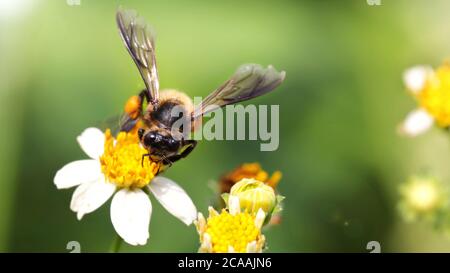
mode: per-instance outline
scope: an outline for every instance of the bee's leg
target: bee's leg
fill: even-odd
[[[151,102],[150,101],[150,98],[146,89],[144,89],[139,93],[138,97],[139,97],[139,115],[140,117],[143,111],[144,101],[144,98],[147,103]]]
[[[197,145],[197,141],[193,140],[186,140],[184,145],[189,147],[185,148],[181,154],[174,155],[167,158],[172,163],[184,158],[190,154],[196,146]]]
[[[126,103],[125,108],[125,113],[122,117],[120,124],[120,131],[130,132],[135,126],[141,116],[142,116],[143,110],[144,98],[148,104],[150,100],[148,93],[146,89],[145,89],[140,92],[138,96],[134,96],[130,97]]]
[[[146,102],[149,103],[150,101],[149,93],[148,93],[147,89],[143,89],[139,94],[140,102],[141,105],[140,106],[142,110],[144,99],[145,97]]]
[[[163,164],[158,164],[158,169],[156,173],[157,174],[159,174],[161,171],[161,167],[162,169]]]
[[[172,161],[171,161],[166,157],[164,155],[160,156],[162,157],[161,160],[156,160],[158,161],[152,160],[156,163],[160,163],[161,162],[164,164],[159,164],[157,173],[159,173],[161,170],[161,166],[164,165],[169,165],[169,168],[172,164]],[[143,154],[142,157],[141,164],[143,168],[143,164],[145,157],[151,157],[151,154],[149,153],[145,154]]]
[[[146,154],[143,154],[142,157],[141,162],[141,166],[144,167],[144,162],[143,164],[145,157],[149,157],[152,155],[149,153]]]
[[[164,155],[162,160],[164,165],[169,165],[169,167],[171,167],[173,163],[173,162],[170,158],[172,157],[166,157]]]

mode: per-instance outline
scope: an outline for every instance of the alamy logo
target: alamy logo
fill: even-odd
[[[72,6],[77,6],[81,5],[81,0],[66,0],[67,5]]]
[[[367,4],[371,6],[377,6],[381,5],[381,0],[366,0]]]
[[[69,241],[66,246],[66,249],[71,251],[69,252],[71,253],[81,253],[81,246],[79,242],[77,241]]]
[[[381,253],[381,244],[377,241],[371,241],[367,243],[366,248],[367,250],[371,250],[370,253]]]
[[[205,123],[201,118],[195,121],[195,129],[191,135],[191,130],[186,130],[183,128],[193,128],[194,125],[190,119],[182,118],[185,113],[185,109],[180,106],[172,107],[171,116],[177,119],[171,127],[172,135],[176,140],[184,139],[203,140],[242,140],[261,141],[260,148],[261,151],[274,151],[278,149],[279,145],[279,105],[250,105],[239,105],[228,105],[222,108],[215,105],[207,106],[214,110],[210,112],[206,109],[204,117],[208,118]],[[201,98],[195,96],[194,103],[201,101]],[[176,132],[183,132],[181,135]]]

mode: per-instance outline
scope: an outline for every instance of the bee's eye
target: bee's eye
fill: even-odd
[[[168,138],[167,144],[168,142],[168,147],[172,149],[174,149],[178,148],[178,142],[172,138],[170,138],[169,140]]]
[[[149,146],[153,144],[154,144],[160,140],[158,139],[156,134],[152,132],[148,132],[143,138],[144,144]]]
[[[147,137],[149,137],[147,138],[153,141],[156,140],[158,140],[158,139],[157,135],[153,133],[149,133]]]
[[[138,131],[138,135],[139,139],[142,139],[143,135],[144,135],[145,131],[143,128],[139,128]]]

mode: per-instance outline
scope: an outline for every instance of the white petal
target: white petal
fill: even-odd
[[[262,229],[261,228],[264,222],[266,215],[264,211],[260,208],[257,213],[255,219],[255,225],[258,229]]]
[[[199,252],[204,253],[211,253],[212,251],[212,244],[210,235],[208,233],[204,233],[202,238],[202,242],[200,248],[199,247]]]
[[[152,206],[147,194],[140,189],[131,190],[129,189],[122,189],[117,192],[113,198],[111,205],[111,221],[118,235],[126,242],[131,245],[145,245],[149,237],[149,227],[152,210]]]
[[[261,234],[258,240],[257,241],[256,248],[256,252],[261,253],[263,249],[265,246],[265,236]]]
[[[226,252],[231,253],[235,253],[236,252],[233,246],[229,245],[228,247],[228,251]]]
[[[426,131],[433,125],[434,121],[433,117],[426,112],[426,111],[422,109],[418,109],[409,113],[400,128],[400,132],[408,136],[414,137]]]
[[[430,67],[424,66],[415,66],[405,71],[403,75],[403,78],[405,86],[412,92],[416,94],[423,90],[424,87],[426,82],[427,76],[430,71],[432,71]]]
[[[81,220],[84,215],[88,213],[92,212],[98,208],[106,202],[113,194],[116,188],[117,187],[113,184],[105,181],[102,175],[98,180],[90,182],[84,183],[77,187],[73,194],[70,206],[71,210],[77,213],[78,220]]]
[[[198,233],[201,234],[206,230],[206,220],[202,213],[200,212],[199,211],[197,218],[194,222],[195,225]]]
[[[95,181],[95,180],[99,179],[102,174],[101,171],[99,161],[91,159],[86,160],[80,160],[71,162],[62,167],[60,170],[58,170],[54,178],[54,183],[58,189],[64,189],[79,185],[83,183]]]
[[[231,215],[235,215],[240,212],[240,201],[238,197],[230,195],[228,201],[228,206],[229,212]]]
[[[220,214],[211,206],[208,207],[209,214],[209,218],[214,217]]]
[[[167,178],[163,177],[156,177],[149,184],[149,188],[156,198],[167,211],[179,219],[187,225],[189,225],[195,220],[197,215],[197,211],[195,206],[190,198],[184,190],[177,184],[173,181]]]
[[[247,244],[246,250],[246,253],[256,253],[257,251],[257,243],[255,240],[250,242]]]
[[[89,157],[93,159],[97,159],[103,154],[104,150],[104,143],[105,137],[102,131],[96,128],[92,127],[84,130],[81,135],[77,137],[77,140],[82,149]]]

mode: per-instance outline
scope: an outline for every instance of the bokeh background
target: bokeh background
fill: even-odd
[[[242,162],[260,162],[267,171],[281,170],[285,174],[278,188],[286,197],[282,224],[266,231],[270,252],[367,252],[366,243],[375,240],[381,242],[382,252],[450,251],[450,240],[426,225],[404,223],[397,213],[398,185],[418,171],[428,170],[450,184],[449,162],[450,142],[449,134],[437,129],[415,139],[400,137],[396,131],[397,125],[416,104],[405,91],[401,79],[403,70],[411,65],[424,63],[438,66],[450,53],[450,3],[446,1],[381,0],[382,6],[369,6],[366,1],[185,1],[105,1],[81,0],[81,5],[72,6],[65,0],[0,0],[0,251],[27,252],[66,252],[67,241],[79,241],[83,252],[107,251],[115,234],[109,216],[109,203],[79,222],[69,208],[72,190],[58,191],[52,182],[55,172],[65,164],[85,157],[74,139],[82,130],[121,112],[124,101],[144,86],[117,33],[114,17],[118,5],[138,10],[157,30],[157,54],[161,87],[182,89],[190,95],[206,95],[230,76],[241,63],[254,62],[274,66],[287,72],[286,82],[275,92],[257,99],[256,104],[280,104],[280,147],[275,152],[259,152],[259,141],[203,141],[191,156],[172,167],[166,175],[183,185],[201,211],[205,212],[213,193],[207,184]],[[123,251],[154,252],[195,252],[198,246],[198,237],[193,226],[187,227],[169,214],[153,199],[150,241],[146,247],[123,247]]]

